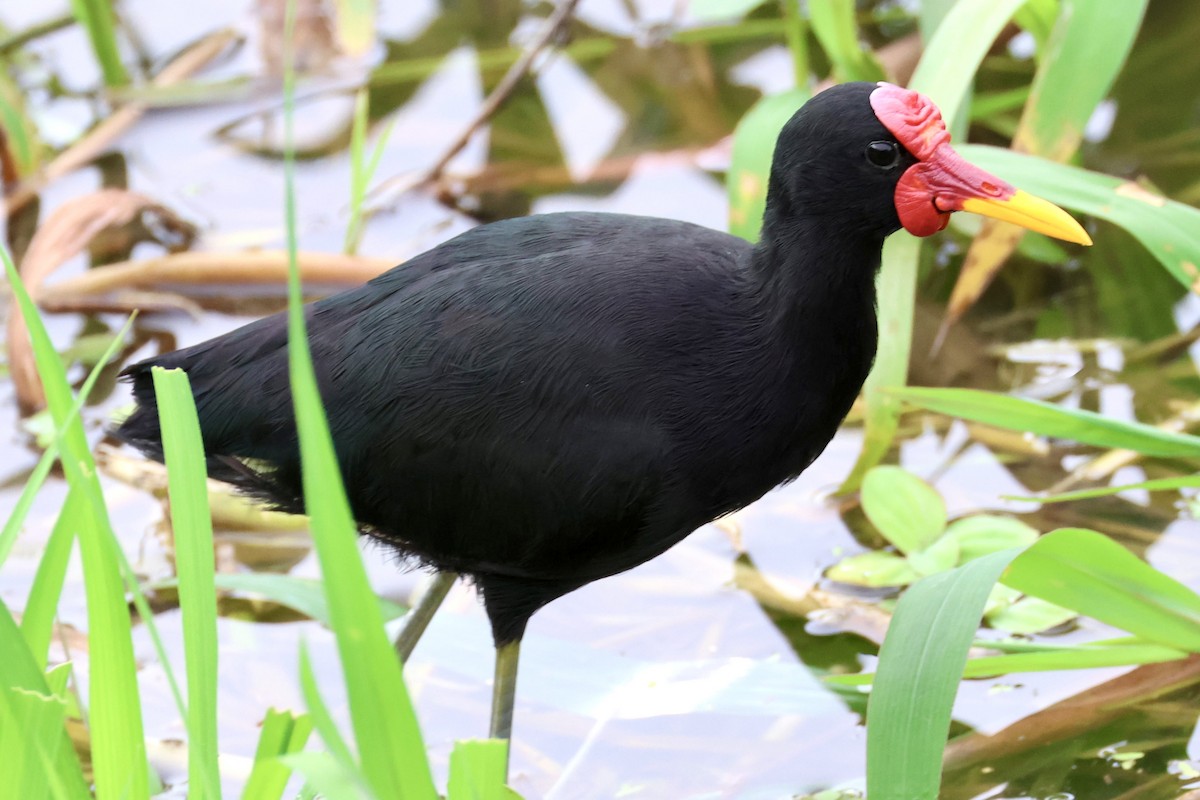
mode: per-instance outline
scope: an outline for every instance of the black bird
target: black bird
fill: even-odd
[[[777,139],[760,242],[753,245],[727,234],[667,219],[596,213],[547,214],[481,225],[356,288],[315,303],[306,310],[313,358],[349,500],[363,531],[440,571],[470,575],[481,590],[498,652],[491,734],[509,737],[518,646],[530,616],[546,603],[588,583],[635,566],[665,551],[695,529],[796,477],[825,449],[860,389],[877,350],[875,278],[885,237],[902,227],[922,237],[942,229],[954,209],[975,211],[1087,245],[1087,233],[1066,213],[965,162],[951,148],[939,111],[926,97],[888,84],[849,83],[821,92],[794,115]],[[299,453],[288,377],[286,317],[277,314],[196,346],[129,366],[137,408],[116,434],[158,460],[162,450],[150,367],[180,368],[189,373],[211,473],[286,511],[303,512]]]

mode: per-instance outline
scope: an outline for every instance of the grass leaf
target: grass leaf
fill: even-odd
[[[1147,455],[1161,456],[1200,457],[1200,437],[1167,431],[1142,423],[1121,421],[1090,411],[1066,408],[1042,401],[971,389],[910,387],[890,389],[890,395],[907,403],[935,412],[1007,429],[1071,440],[1099,447],[1128,449]]]
[[[311,716],[270,708],[262,723],[252,769],[242,793],[242,800],[281,800],[292,772],[291,767],[280,757],[301,751],[307,741],[313,726]]]
[[[753,242],[758,239],[765,207],[771,161],[778,135],[783,126],[810,97],[807,91],[799,88],[761,98],[740,121],[735,129],[730,167],[726,174],[726,186],[729,199],[729,233]]]
[[[1106,536],[1089,530],[1064,528],[1045,535],[1011,564],[1001,580],[1005,585],[1022,592],[1074,610],[1134,634],[1146,641],[1200,653],[1200,596],[1189,588],[1155,569]]]
[[[908,800],[937,797],[941,774],[942,754],[949,730],[953,701],[990,589],[1019,550],[1007,550],[979,558],[953,570],[933,575],[913,584],[900,599],[883,644],[868,706],[867,727],[867,794],[873,800]]]
[[[72,491],[80,491],[87,511],[81,514],[79,536],[87,600],[90,655],[90,726],[92,731],[94,779],[97,796],[141,800],[149,795],[149,779],[131,634],[131,626],[118,559],[119,548],[112,531],[96,471],[79,417],[66,424],[73,402],[63,366],[16,269],[6,251],[0,247],[0,256],[29,331],[38,369],[56,425],[65,428],[62,464]]]
[[[188,697],[187,708],[189,800],[207,800],[221,797],[217,737],[217,675],[218,663],[213,534],[207,499],[207,473],[201,431],[187,375],[182,371],[153,367],[152,371],[169,485],[170,512],[174,538],[183,628]]]

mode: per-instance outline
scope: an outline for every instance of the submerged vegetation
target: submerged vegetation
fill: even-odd
[[[1200,326],[1200,166],[1195,157],[1199,14],[1167,1],[1041,0],[891,2],[719,0],[648,4],[643,16],[590,4],[465,3],[421,14],[404,4],[260,2],[254,12],[255,54],[232,23],[203,10],[199,27],[129,3],[76,0],[57,17],[0,18],[0,139],[7,219],[4,264],[11,294],[3,371],[8,457],[0,497],[0,798],[291,797],[498,797],[517,795],[934,798],[1168,798],[1193,796],[1200,786],[1200,753],[1192,742],[1200,668],[1200,554],[1193,489],[1200,486],[1194,346]],[[354,536],[303,336],[302,297],[357,283],[475,222],[572,206],[680,216],[756,237],[774,136],[796,107],[829,82],[886,79],[915,87],[938,102],[966,158],[1084,217],[1097,246],[1087,252],[1002,223],[961,218],[933,240],[889,239],[880,284],[881,350],[849,429],[799,483],[714,526],[662,599],[661,639],[684,600],[703,605],[704,571],[721,562],[785,652],[761,641],[683,656],[615,638],[621,683],[611,686],[599,655],[570,658],[559,633],[539,643],[589,696],[580,700],[524,679],[544,712],[513,756],[515,789],[504,786],[505,743],[461,738],[482,727],[478,697],[422,712],[424,682],[477,686],[415,660],[403,675],[383,626],[404,610],[384,597]],[[186,375],[157,372],[167,475],[100,440],[128,402],[114,375],[132,356],[197,340],[282,303],[285,292],[309,520],[265,512],[207,481]],[[227,686],[248,659],[284,661],[273,680],[294,686],[294,704],[278,710]],[[728,714],[739,723],[633,731],[627,750],[602,744],[631,721],[680,715]],[[645,582],[582,600],[636,629],[642,609],[617,611]],[[279,622],[291,622],[290,651],[227,652]],[[696,641],[728,641],[707,619],[686,629]],[[1021,697],[1019,717],[987,706],[989,696]],[[837,713],[867,725],[865,768],[859,738]],[[139,542],[148,519],[168,532]],[[174,762],[169,743],[184,737],[187,755]]]

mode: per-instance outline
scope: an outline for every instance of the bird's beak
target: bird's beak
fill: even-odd
[[[926,97],[917,92],[881,82],[870,96],[871,106],[878,119],[917,160],[899,179],[894,198],[899,219],[905,229],[916,236],[929,236],[946,227],[951,212],[963,210],[1010,222],[1053,237],[1085,245],[1092,245],[1089,235],[1071,216],[1057,206],[1020,190],[963,159],[949,145],[950,137],[937,107]]]
[[[1049,236],[1084,245],[1092,245],[1091,238],[1078,222],[1056,205],[1019,189],[963,159],[948,144],[943,143],[925,158],[909,168],[897,184],[895,200],[902,224],[915,235],[929,235],[946,226],[950,212],[962,210],[1006,221]]]

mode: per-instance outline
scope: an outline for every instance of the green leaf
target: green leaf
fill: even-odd
[[[1066,528],[1047,534],[1014,561],[1002,578],[1005,585],[1094,618],[1134,634],[1148,641],[1200,653],[1200,596],[1184,585],[1156,570],[1113,541],[1094,531]]]
[[[908,560],[894,553],[885,551],[868,551],[847,557],[828,569],[826,575],[827,579],[843,583],[874,588],[895,587],[905,586],[917,580],[920,576]]]
[[[942,497],[928,484],[900,467],[880,466],[872,469],[867,473],[862,486],[862,504],[865,514],[885,538],[902,552],[909,555],[928,547],[945,531],[947,514]]]
[[[1000,33],[1025,0],[995,0],[985,3],[956,3],[948,11],[929,40],[908,86],[927,95],[937,104],[948,127],[953,129],[977,69]]]
[[[729,202],[729,233],[753,242],[757,240],[761,226],[765,205],[771,162],[777,138],[783,126],[811,96],[801,88],[761,98],[740,121],[734,134],[730,168],[725,176]]]
[[[30,800],[51,796],[47,781],[47,766],[58,780],[66,797],[81,799],[90,797],[78,758],[65,728],[65,705],[61,696],[53,692],[6,606],[0,601],[0,651],[5,655],[0,660],[0,764],[4,764],[4,775],[0,790],[2,796]],[[61,686],[61,675],[54,681]]]
[[[1070,209],[1103,219],[1121,227],[1133,236],[1179,281],[1190,288],[1197,285],[1200,275],[1200,210],[1156,195],[1133,183],[1117,178],[999,148],[979,145],[965,145],[957,148],[964,158],[982,168],[990,171],[1030,192]]]
[[[960,553],[960,561],[964,563],[991,553],[1016,547],[1024,548],[1036,541],[1039,533],[1033,528],[1014,518],[994,515],[980,514],[953,521],[947,528],[944,537],[958,542]]]
[[[888,394],[907,403],[935,412],[1007,429],[1066,439],[1099,447],[1129,449],[1146,455],[1200,457],[1200,437],[1166,431],[1146,424],[1120,421],[1091,411],[1070,409],[1046,402],[971,389],[910,387],[891,389]]]
[[[508,741],[496,739],[468,740],[456,742],[450,756],[446,800],[519,800],[519,795],[506,785]]]
[[[62,464],[72,492],[80,492],[85,513],[79,514],[80,527],[78,532],[87,604],[90,654],[89,717],[93,747],[94,784],[98,796],[141,800],[149,796],[149,778],[131,634],[131,625],[119,563],[120,555],[83,427],[77,415],[67,425],[73,403],[66,374],[36,308],[6,250],[0,247],[0,255],[31,339],[37,367],[56,426],[64,429]]]
[[[161,438],[167,471],[170,512],[174,536],[183,632],[188,695],[187,708],[189,800],[209,800],[221,798],[217,735],[217,670],[218,662],[213,534],[208,504],[205,452],[199,423],[187,375],[182,371],[153,367],[152,374],[161,429]]]
[[[989,591],[1007,565],[1020,551],[1010,550],[979,558],[951,571],[930,576],[914,584],[901,597],[883,643],[867,711],[867,793],[871,800],[909,800],[938,797],[943,751],[949,729],[953,701]]]
[[[281,800],[292,772],[289,765],[279,757],[300,752],[307,741],[313,727],[310,715],[277,710],[271,707],[267,712],[261,727],[253,765],[242,794],[242,800]]]
[[[1047,504],[1073,501],[1108,496],[1131,490],[1162,491],[1200,487],[1200,474],[1158,479],[1137,483],[1068,492],[1052,495],[1027,497],[1023,496],[1004,496],[1004,499],[1017,500]]]
[[[285,20],[284,131],[284,205],[289,267],[288,288],[288,349],[290,384],[300,448],[305,504],[327,594],[331,623],[335,633],[362,773],[376,796],[402,800],[437,797],[416,716],[402,677],[401,666],[386,635],[378,601],[373,593],[357,544],[357,528],[349,508],[330,431],[322,405],[307,336],[302,291],[297,260],[297,238],[294,135],[295,75],[290,55],[295,9],[289,2]]]
[[[106,0],[71,0],[71,8],[76,19],[86,32],[94,54],[102,70],[106,86],[119,86],[129,82],[129,77],[121,61],[119,47],[116,40],[113,6]]]
[[[1015,634],[1035,634],[1064,624],[1079,616],[1076,612],[1038,598],[1026,597],[986,615],[985,619],[992,628]]]
[[[1189,656],[1186,651],[1157,644],[1140,642],[1113,646],[1099,644],[1058,650],[994,656],[985,656],[969,660],[964,671],[964,678],[980,678],[1022,672],[1054,671],[1137,665],[1177,660]]]
[[[809,19],[813,32],[833,64],[835,77],[838,82],[855,81],[879,82],[886,79],[885,73],[873,55],[865,49],[859,39],[856,17],[856,0],[827,0],[808,4]]]
[[[955,567],[960,561],[960,550],[957,540],[943,537],[936,540],[928,548],[911,554],[908,559],[913,568],[922,576],[926,576],[947,571]]]
[[[1026,0],[1025,4],[1013,15],[1013,22],[1033,36],[1037,44],[1039,59],[1044,58],[1048,41],[1056,19],[1059,13],[1059,0]]]
[[[1126,0],[1115,4],[1108,0],[1065,0],[1042,57],[1013,144],[1015,149],[1036,154],[1057,161],[1064,161],[1074,153],[1082,139],[1083,131],[1096,106],[1109,92],[1131,49],[1145,11],[1146,0]],[[1035,9],[1043,3],[1034,3]]]

